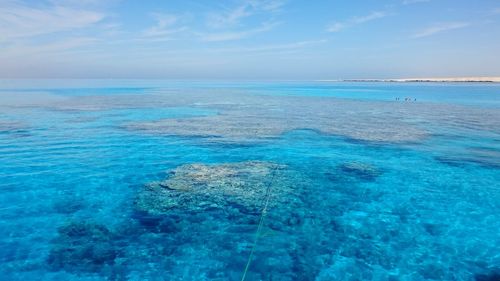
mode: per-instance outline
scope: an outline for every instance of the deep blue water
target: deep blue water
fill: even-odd
[[[214,204],[209,191],[203,199],[185,192],[190,199],[158,215],[137,209],[137,199],[149,183],[175,177],[172,171],[187,164],[198,163],[212,167],[255,160],[284,165],[284,176],[263,176],[262,181],[272,194],[245,280],[500,280],[500,86],[496,84],[338,83],[316,82],[252,83],[70,80],[12,80],[0,82],[0,280],[241,280],[250,254],[261,213],[245,209],[245,204],[256,198],[244,198],[237,207],[229,196],[215,207],[200,207],[207,202]],[[395,101],[408,96],[418,101]],[[236,180],[245,182],[245,173]]]

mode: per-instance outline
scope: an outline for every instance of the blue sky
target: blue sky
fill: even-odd
[[[362,1],[306,0],[181,0],[148,1],[128,0],[0,0],[0,78],[154,78],[177,79],[311,79],[479,76],[500,76],[500,2],[496,0],[368,0]]]

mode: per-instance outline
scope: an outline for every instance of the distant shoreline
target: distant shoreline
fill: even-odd
[[[500,77],[461,77],[459,78],[413,78],[391,79],[351,79],[329,80],[318,80],[321,82],[390,82],[409,83],[413,82],[414,83],[500,83]]]

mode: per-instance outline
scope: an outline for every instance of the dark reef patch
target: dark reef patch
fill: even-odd
[[[496,169],[500,169],[500,151],[497,149],[493,149],[481,147],[474,147],[466,150],[460,153],[444,155],[436,156],[435,159],[441,163],[456,167],[464,167],[469,164],[476,164],[488,168]]]
[[[82,199],[77,199],[73,198],[69,199],[64,198],[54,202],[52,206],[55,212],[63,214],[71,214],[76,212],[84,208],[86,206],[85,205],[82,201]]]
[[[355,177],[362,180],[369,181],[373,181],[382,174],[381,170],[371,164],[359,162],[348,162],[338,166],[338,169],[343,173],[347,175]]]
[[[53,240],[52,245],[47,261],[48,264],[52,270],[64,270],[72,272],[96,272],[106,265],[112,265],[119,254],[118,248],[116,244],[116,237],[106,226],[86,221],[73,221],[58,228],[58,236]]]
[[[175,217],[154,215],[149,214],[146,212],[134,212],[133,218],[137,220],[144,229],[144,230],[155,233],[175,233],[181,230],[180,229],[179,218],[176,219]]]
[[[433,158],[443,164],[445,164],[454,167],[463,167],[467,164],[460,159],[455,157],[445,156],[437,156]]]
[[[500,281],[500,268],[499,270],[495,270],[491,272],[488,273],[476,274],[474,277],[476,281]]]

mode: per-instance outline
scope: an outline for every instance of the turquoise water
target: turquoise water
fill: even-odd
[[[246,280],[500,280],[500,85],[494,84],[309,83],[301,82],[252,83],[72,80],[12,80],[0,82],[0,280],[240,280],[250,258]],[[267,192],[271,195],[256,243],[254,239],[266,200]],[[405,102],[404,97],[412,97],[418,101]],[[168,198],[171,207],[162,209]],[[153,185],[164,180],[169,184]],[[174,186],[188,187],[179,191]]]

